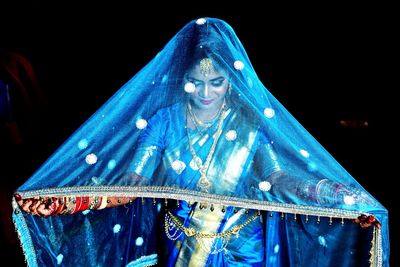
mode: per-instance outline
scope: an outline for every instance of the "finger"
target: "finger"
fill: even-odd
[[[15,192],[14,197],[18,205],[21,206],[23,205],[23,200],[21,196],[17,193],[16,194]]]
[[[32,200],[30,199],[28,199],[24,201],[21,207],[24,211],[30,213],[31,211],[30,212],[30,207],[32,203]]]
[[[373,215],[369,215],[371,216],[368,216],[367,221],[370,223],[372,223],[376,221],[375,217]]]
[[[36,211],[39,205],[41,204],[39,200],[34,200],[32,204],[29,208],[32,213]]]
[[[367,222],[364,222],[359,225],[364,229],[371,227],[371,224]]]
[[[60,205],[60,200],[57,198],[53,198],[53,201],[51,205],[54,210],[57,210],[58,208],[61,204]]]
[[[59,204],[58,202],[55,202],[51,203],[49,206],[48,204],[48,209],[49,209],[54,212],[57,208],[58,208]]]
[[[41,204],[37,209],[37,212],[39,216],[47,217],[51,215],[51,214],[54,210],[51,207],[47,208],[45,204]]]
[[[17,199],[17,203],[21,208],[23,206],[24,200],[22,199],[18,200]]]

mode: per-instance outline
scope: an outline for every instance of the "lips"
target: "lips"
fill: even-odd
[[[206,100],[208,99],[203,99],[199,101],[204,105],[208,105],[212,103],[214,101],[212,99]]]

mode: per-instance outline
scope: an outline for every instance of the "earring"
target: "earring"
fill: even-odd
[[[232,85],[233,84],[229,83],[228,88],[228,94],[231,95],[232,91]]]

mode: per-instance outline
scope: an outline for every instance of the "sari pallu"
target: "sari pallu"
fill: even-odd
[[[177,184],[181,187],[196,190],[199,186],[200,173],[194,160],[197,156],[204,162],[217,137],[215,135],[218,128],[217,122],[206,131],[201,133],[190,129],[187,136],[185,130],[185,107],[181,104],[157,113],[153,119],[149,121],[148,129],[140,138],[139,153],[135,155],[135,166],[136,174],[150,176],[154,182]],[[235,238],[230,235],[225,238],[204,238],[187,237],[171,223],[170,230],[165,229],[166,235],[166,248],[164,252],[168,266],[214,266],[218,264],[257,264],[261,265],[264,260],[263,243],[263,227],[262,220],[254,218]],[[255,155],[260,138],[256,127],[243,125],[243,116],[236,110],[229,108],[222,114],[223,118],[221,138],[217,140],[215,152],[207,172],[207,176],[212,185],[205,190],[198,188],[202,192],[215,191],[222,195],[235,195],[245,179],[252,171],[252,159]],[[175,207],[170,211],[187,227],[203,233],[221,233],[229,230],[236,225],[243,224],[257,212],[220,205],[216,203],[193,203],[189,206],[186,202],[180,202],[179,207]],[[276,159],[271,159],[269,164],[263,166],[270,169],[278,168]],[[197,154],[195,157],[189,151],[188,134]],[[162,150],[165,155],[162,159],[162,169],[155,172]],[[165,224],[172,222],[165,213]],[[258,248],[258,253],[249,253],[252,248]],[[162,132],[167,133],[163,137]],[[153,152],[149,153],[150,147]],[[248,244],[244,244],[247,239]]]

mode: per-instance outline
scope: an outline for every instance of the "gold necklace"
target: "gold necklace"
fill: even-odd
[[[196,126],[203,127],[207,127],[209,128],[215,121],[219,116],[220,115],[222,110],[225,105],[225,98],[223,102],[223,103],[216,114],[214,116],[212,119],[206,122],[204,122],[199,119],[198,118],[194,112],[190,103],[189,101],[188,103],[188,108],[191,118]]]
[[[218,126],[214,135],[214,141],[207,156],[204,164],[202,164],[201,160],[197,155],[194,149],[193,145],[191,141],[188,127],[186,127],[186,129],[188,140],[189,149],[192,155],[194,161],[199,169],[200,175],[200,179],[198,184],[202,189],[206,190],[210,187],[211,183],[210,182],[207,178],[206,174],[213,155],[215,151],[216,145],[222,132],[222,126],[225,116],[225,102],[224,102],[221,108],[220,116],[219,117]]]
[[[189,106],[188,104],[187,110],[187,114],[189,114],[189,116],[195,127],[198,132],[202,135],[207,131],[208,131],[208,129],[213,125],[210,125],[205,128],[203,128],[199,125],[198,124],[195,119],[194,115],[192,111],[189,107]]]

